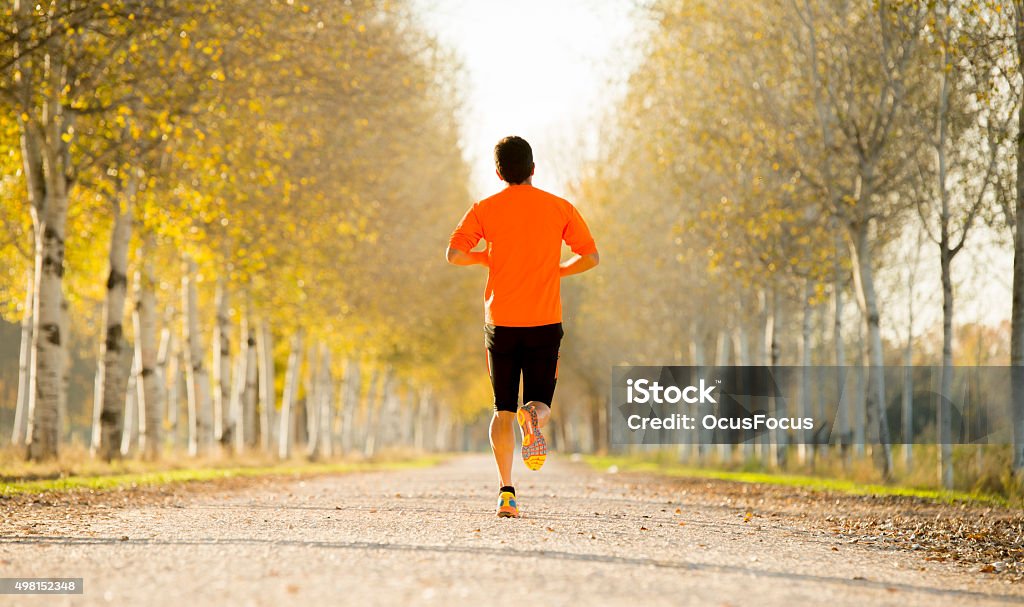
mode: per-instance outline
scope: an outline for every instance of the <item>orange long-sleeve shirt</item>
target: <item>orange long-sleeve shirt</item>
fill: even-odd
[[[466,213],[449,239],[450,248],[468,252],[482,239],[486,241],[489,270],[485,293],[485,323],[500,326],[528,327],[558,323],[562,321],[559,268],[563,241],[578,255],[597,253],[596,244],[583,218],[572,204],[561,198],[529,185],[510,185],[500,192],[473,205]]]

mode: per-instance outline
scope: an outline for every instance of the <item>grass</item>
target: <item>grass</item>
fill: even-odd
[[[850,480],[795,474],[723,470],[710,468],[696,468],[675,464],[658,462],[647,458],[632,456],[595,456],[583,456],[584,461],[595,469],[606,470],[613,466],[624,472],[646,472],[668,476],[720,480],[744,483],[752,483],[791,487],[824,492],[832,492],[853,495],[896,496],[918,498],[944,503],[963,502],[1005,506],[1012,506],[1011,501],[1003,496],[977,492],[953,491],[884,484],[864,483]]]
[[[169,463],[167,468],[127,472],[115,472],[64,475],[54,478],[32,478],[4,480],[0,495],[7,496],[81,490],[104,491],[143,486],[151,486],[232,478],[331,474],[375,470],[388,470],[427,467],[435,465],[443,459],[439,456],[420,456],[382,460],[313,462],[292,461],[266,465],[229,465],[221,464],[212,466],[172,467],[174,463]]]

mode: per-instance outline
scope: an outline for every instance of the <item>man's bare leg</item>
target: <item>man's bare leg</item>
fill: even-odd
[[[515,412],[501,411],[496,411],[493,416],[490,425],[490,442],[497,466],[502,486],[513,486],[512,477],[513,454],[515,442],[514,428],[516,416]]]

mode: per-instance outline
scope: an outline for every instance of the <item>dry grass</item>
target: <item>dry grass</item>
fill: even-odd
[[[8,448],[0,450],[0,493],[6,495],[81,488],[98,489],[233,477],[287,474],[313,474],[423,465],[430,465],[439,461],[440,456],[424,456],[408,450],[393,449],[382,452],[371,459],[359,457],[339,457],[326,460],[312,460],[299,452],[286,461],[255,451],[238,455],[220,451],[194,457],[182,452],[165,453],[159,460],[152,461],[135,458],[127,458],[106,462],[90,456],[88,450],[80,446],[70,446],[62,451],[57,459],[44,462],[25,462],[23,450]]]
[[[954,448],[954,491],[946,491],[938,485],[938,451],[936,446],[914,446],[912,465],[908,468],[905,463],[902,446],[893,446],[894,471],[889,479],[884,478],[869,452],[862,458],[841,458],[838,449],[832,448],[826,457],[819,457],[803,465],[799,464],[795,447],[787,452],[788,465],[783,469],[766,466],[756,460],[743,461],[735,448],[733,459],[721,460],[713,450],[702,463],[681,461],[673,450],[662,449],[641,451],[626,456],[593,457],[588,460],[599,466],[618,465],[622,470],[639,468],[673,474],[740,480],[756,477],[756,482],[817,487],[847,492],[883,495],[915,495],[921,497],[967,499],[998,502],[1008,505],[1021,505],[1024,501],[1024,489],[1010,471],[1010,449],[1003,446],[958,446]]]

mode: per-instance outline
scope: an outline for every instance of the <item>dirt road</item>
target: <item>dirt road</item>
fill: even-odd
[[[808,521],[806,515],[774,507],[746,488],[720,491],[716,485],[601,473],[554,456],[539,474],[516,468],[523,519],[497,519],[493,514],[495,490],[490,459],[469,455],[429,469],[259,481],[236,487],[181,486],[155,498],[135,499],[129,493],[76,506],[44,500],[10,509],[0,527],[0,576],[84,577],[85,595],[74,597],[5,596],[0,604],[92,604],[197,606],[204,605],[679,605],[967,605],[1024,603],[1024,586],[952,563],[927,561],[920,552],[881,542],[859,542]]]

